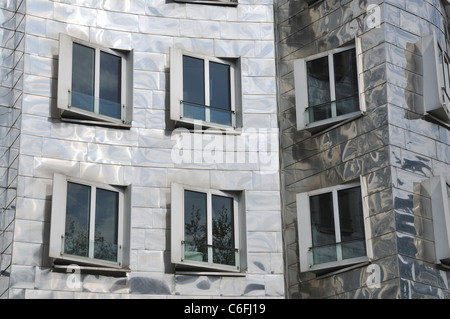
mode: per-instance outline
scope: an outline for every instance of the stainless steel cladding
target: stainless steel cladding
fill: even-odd
[[[430,195],[423,192],[424,186],[435,176],[441,176],[444,184],[450,182],[450,132],[446,117],[439,118],[422,110],[430,101],[424,100],[424,82],[428,81],[424,72],[424,38],[434,35],[435,48],[447,48],[448,42],[446,38],[448,23],[445,1],[318,1],[310,5],[305,1],[276,1],[275,5],[277,30],[279,90],[279,111],[281,135],[281,169],[285,262],[286,294],[288,298],[449,298],[448,270],[435,256],[435,234],[432,226],[433,214],[438,214]],[[307,272],[301,269],[305,258],[302,254],[304,236],[299,229],[304,229],[304,207],[298,207],[300,194],[315,194],[320,190],[358,180],[361,176],[367,211],[365,215],[365,237],[368,262],[350,265],[330,263],[336,267],[314,272],[314,264]],[[299,112],[303,112],[299,105],[298,78],[302,76],[293,65],[310,61],[321,53],[328,52],[350,44],[355,45],[357,54],[359,93],[362,115],[323,130],[298,129]]]
[[[0,76],[1,192],[0,233],[0,298],[67,298],[202,297],[206,296],[284,298],[284,279],[279,168],[279,135],[277,118],[273,1],[194,1],[190,3],[136,0],[113,1],[0,0]],[[235,200],[234,223],[228,222],[233,231],[233,261],[220,260],[211,234],[207,234],[209,245],[202,253],[185,250],[184,254],[206,254],[210,259],[201,261],[185,258],[176,265],[172,255],[172,221],[183,219],[172,200],[171,186],[177,184],[202,190],[210,196]],[[216,82],[208,84],[214,94],[217,85],[229,85],[232,99],[230,112],[235,113],[237,123],[223,124],[224,116],[205,101],[208,118],[195,122],[186,114],[176,121],[171,119],[171,94],[170,73],[180,76],[190,70],[172,69],[170,49],[177,49],[218,65],[231,65],[230,82]],[[74,218],[69,189],[78,188],[92,193],[90,202],[97,215],[91,219],[89,248],[85,255],[64,232],[64,218]],[[94,235],[101,230],[101,195],[118,197],[116,240]],[[76,75],[87,70],[96,76],[96,81],[105,73],[111,82],[101,82],[92,91],[94,109],[88,109],[88,101]],[[94,71],[75,59],[74,46],[86,54],[96,54],[96,61],[109,58],[122,68],[114,70],[99,62]],[[122,94],[116,113],[102,110],[102,104],[113,106],[114,100],[105,101],[103,96],[114,84]],[[107,240],[120,243],[116,253],[106,258],[99,250]],[[210,210],[204,212],[211,218],[218,219]],[[76,230],[83,226],[66,222]],[[183,202],[183,195],[175,200]],[[62,235],[53,235],[62,229]]]

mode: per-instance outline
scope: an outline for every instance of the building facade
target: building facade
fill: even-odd
[[[276,6],[278,50],[279,99],[282,193],[286,289],[286,298],[449,298],[448,268],[445,261],[448,255],[448,232],[445,217],[448,213],[450,181],[449,111],[447,99],[448,85],[448,19],[444,1],[429,0],[343,1],[278,1]]]
[[[282,245],[273,6],[272,1],[162,1],[6,0],[0,2],[1,28],[1,188],[0,239],[1,255],[0,298],[54,298],[229,297],[246,296],[284,298],[284,285]]]
[[[450,240],[450,61],[448,46],[448,3],[444,0],[173,0],[0,0],[0,137],[0,298],[303,298],[449,298]]]

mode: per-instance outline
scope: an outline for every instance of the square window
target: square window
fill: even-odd
[[[177,49],[171,49],[170,57],[171,61],[170,71],[171,85],[171,119],[176,121],[190,124],[197,123],[203,126],[221,128],[235,128],[240,126],[241,120],[240,108],[241,103],[239,82],[240,84],[240,70],[238,61],[234,61],[203,56],[185,52]]]
[[[86,182],[64,176],[56,173],[54,179],[51,222],[50,257],[60,260],[68,260],[79,263],[122,268],[126,262],[128,253],[124,249],[128,247],[128,232],[126,228],[129,223],[126,205],[129,196],[126,188]]]
[[[237,272],[244,268],[245,260],[245,222],[242,199],[242,192],[224,192],[216,190],[205,190],[173,183],[172,188],[172,262],[176,264],[178,268],[197,269],[195,268]]]
[[[447,54],[435,35],[425,36],[422,40],[423,60],[423,74],[424,92],[423,105],[420,106],[419,112],[425,115],[431,116],[447,124],[450,124],[450,56]]]
[[[361,184],[352,183],[305,193],[297,194],[297,204],[300,256],[301,271],[315,271],[320,272],[329,271],[349,265],[368,261],[368,248],[365,221],[365,212]]]
[[[295,61],[294,66],[297,124],[298,129],[309,129],[315,132],[328,127],[336,123],[355,116],[361,113],[359,98],[359,94],[357,52],[355,47],[351,46],[337,49]]]
[[[126,52],[104,48],[61,34],[60,40],[58,84],[58,106],[63,120],[109,125],[124,126],[130,126],[132,119],[132,64],[132,52]]]

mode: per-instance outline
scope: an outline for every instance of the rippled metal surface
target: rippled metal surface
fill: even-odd
[[[235,7],[176,3],[163,0],[150,1],[142,0],[0,0],[0,182],[1,186],[0,239],[0,298],[112,298],[198,296],[228,296],[284,297],[281,209],[278,161],[279,156],[275,65],[274,14],[272,1],[240,1]],[[174,126],[169,120],[169,50],[171,46],[217,57],[242,58],[243,121],[246,128],[269,136],[264,161],[249,162],[248,158],[260,152],[247,142],[238,150],[234,145],[226,154],[233,161],[212,163],[207,162],[175,163],[172,157]],[[109,184],[133,185],[130,272],[126,274],[92,274],[81,272],[76,289],[67,281],[72,273],[64,270],[55,271],[48,255],[52,186],[52,177],[55,172],[78,178]],[[247,269],[245,276],[231,277],[177,274],[170,262],[170,186],[172,182],[223,189],[246,190],[247,238]],[[131,129],[127,130],[61,122],[56,106],[59,32],[106,47],[123,50],[134,50],[134,115]],[[246,135],[233,134],[228,137],[234,143]]]
[[[431,176],[443,174],[450,178],[450,149],[449,128],[415,113],[423,101],[421,37],[435,31],[442,44],[448,23],[441,1],[324,1],[310,8],[304,1],[283,0],[275,3],[279,59],[278,66],[280,81],[279,111],[281,135],[281,157],[284,239],[286,270],[286,296],[292,298],[449,298],[447,271],[436,268],[434,253],[434,238],[429,200],[421,195],[419,184]],[[299,273],[299,264],[295,194],[339,184],[356,179],[361,174],[368,180],[370,226],[373,258],[371,265],[317,278],[313,274]],[[360,76],[367,112],[363,117],[313,137],[308,131],[297,131],[296,123],[293,61],[346,44],[356,38],[360,41],[362,51]],[[379,267],[380,285],[368,285],[371,267]],[[367,7],[373,3],[380,16],[373,16],[376,12]]]

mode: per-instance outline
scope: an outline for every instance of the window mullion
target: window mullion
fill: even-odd
[[[329,64],[329,72],[330,88],[331,108],[331,117],[333,118],[337,116],[336,104],[336,100],[335,79],[334,64],[334,60],[333,58],[334,56],[331,52],[328,56]]]
[[[92,186],[91,187],[90,210],[89,219],[89,258],[94,258],[94,252],[95,232],[95,217],[96,187]]]
[[[340,226],[339,213],[338,193],[337,189],[334,189],[332,193],[333,197],[333,210],[334,218],[335,234],[336,242],[337,260],[339,261],[343,259],[342,257],[341,236]]]
[[[94,84],[95,88],[94,93],[94,113],[99,114],[100,112],[99,108],[100,100],[100,54],[100,50],[96,48],[95,51],[95,59],[94,63],[95,67],[94,78],[95,76]]]
[[[209,63],[209,59],[204,58],[204,66],[205,64],[204,70],[205,74],[204,74],[205,94],[205,106],[206,104],[205,111],[205,120],[206,122],[210,122],[210,108],[211,104],[210,97],[210,78],[209,71],[210,73]]]
[[[213,246],[212,217],[212,196],[211,192],[208,192],[207,195],[207,237],[208,257],[208,263],[212,263],[213,261],[213,249],[212,244]]]

